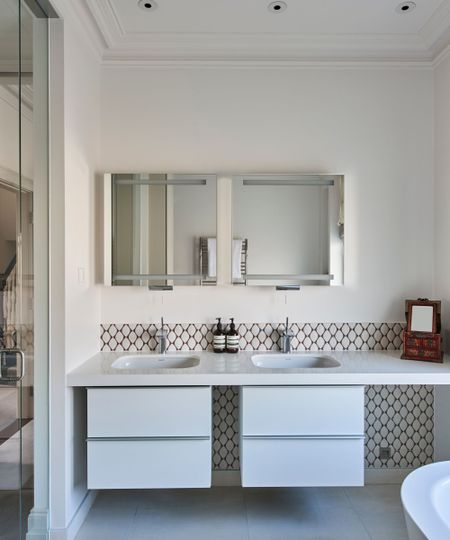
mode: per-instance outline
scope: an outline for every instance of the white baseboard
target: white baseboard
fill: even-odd
[[[406,477],[414,469],[408,468],[374,469],[365,469],[365,484],[401,484]],[[223,471],[217,470],[212,472],[212,486],[241,486],[240,470]]]
[[[365,484],[401,484],[408,474],[412,472],[415,469],[409,468],[401,468],[379,469],[371,469],[365,468]]]
[[[97,491],[88,491],[88,492],[78,508],[67,528],[61,529],[50,529],[50,533],[49,540],[74,540],[78,532],[85,520],[87,515],[93,504],[97,495]]]
[[[216,470],[212,472],[212,486],[241,486],[241,479],[239,470]]]
[[[26,540],[48,540],[49,522],[49,513],[47,509],[40,510],[33,508],[30,512],[28,519],[28,530],[26,534]]]

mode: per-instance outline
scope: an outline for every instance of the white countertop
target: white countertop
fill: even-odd
[[[338,351],[324,351],[298,354],[324,355],[333,357],[340,362],[341,366],[330,368],[289,369],[264,369],[254,366],[250,359],[253,354],[270,354],[276,352],[243,351],[236,354],[216,354],[212,352],[194,351],[189,353],[183,352],[169,354],[176,354],[198,356],[200,361],[198,366],[188,368],[133,370],[119,370],[111,367],[112,362],[122,356],[143,354],[147,355],[152,353],[120,352],[108,352],[98,353],[67,375],[67,385],[83,387],[111,386],[134,386],[251,385],[363,385],[386,384],[409,384],[450,385],[450,356],[445,356],[443,364],[408,360],[401,360],[401,351]]]

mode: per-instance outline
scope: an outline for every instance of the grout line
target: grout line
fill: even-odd
[[[126,530],[125,540],[133,540],[135,529],[135,524],[136,518],[138,511],[139,506],[139,502],[137,499],[135,503],[131,508],[130,510],[130,515],[131,513],[130,519],[126,519],[126,524],[125,522]],[[131,494],[132,497],[134,495],[132,494]],[[126,495],[130,496],[130,494]]]
[[[355,513],[364,530],[365,530],[369,539],[373,540],[373,537],[366,525],[366,524],[360,513],[356,507],[353,503],[350,497],[348,492],[348,488],[344,487],[343,490],[348,501],[350,505],[350,506]],[[368,487],[367,486],[363,486],[363,489]]]
[[[246,498],[246,493],[245,488],[241,487],[242,493],[243,508],[245,515],[247,530],[247,540],[251,540],[250,533],[250,527],[248,513],[248,508]]]

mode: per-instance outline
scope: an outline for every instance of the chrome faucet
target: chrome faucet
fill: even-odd
[[[164,328],[164,321],[162,316],[161,319],[161,327],[156,336],[159,340],[158,345],[158,349],[160,354],[165,354],[167,349],[167,344],[168,334],[166,330]]]
[[[284,330],[282,334],[282,352],[285,354],[289,354],[291,351],[291,341],[294,335],[292,331],[292,330],[289,329],[289,320],[287,316]]]

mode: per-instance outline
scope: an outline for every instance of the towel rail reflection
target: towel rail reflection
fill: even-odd
[[[177,179],[170,179],[172,180],[163,179],[159,180],[155,179],[115,179],[114,182],[117,185],[168,185],[166,186],[175,185],[180,186],[207,185],[207,179],[195,179],[191,180]]]
[[[311,281],[329,281],[334,279],[334,274],[303,274],[299,275],[275,274],[266,274],[268,275],[257,274],[251,275],[249,274],[246,276],[247,280],[283,280],[288,281],[292,280]]]
[[[203,274],[162,274],[158,275],[154,274],[131,274],[127,275],[114,275],[113,278],[114,281],[128,281],[133,280],[150,281],[171,280],[175,281],[180,280],[178,281],[189,279],[204,279],[206,276]]]
[[[235,177],[241,179],[244,186],[321,186],[330,187],[335,185],[336,177],[334,176],[323,175],[319,176],[315,175],[244,175]]]

